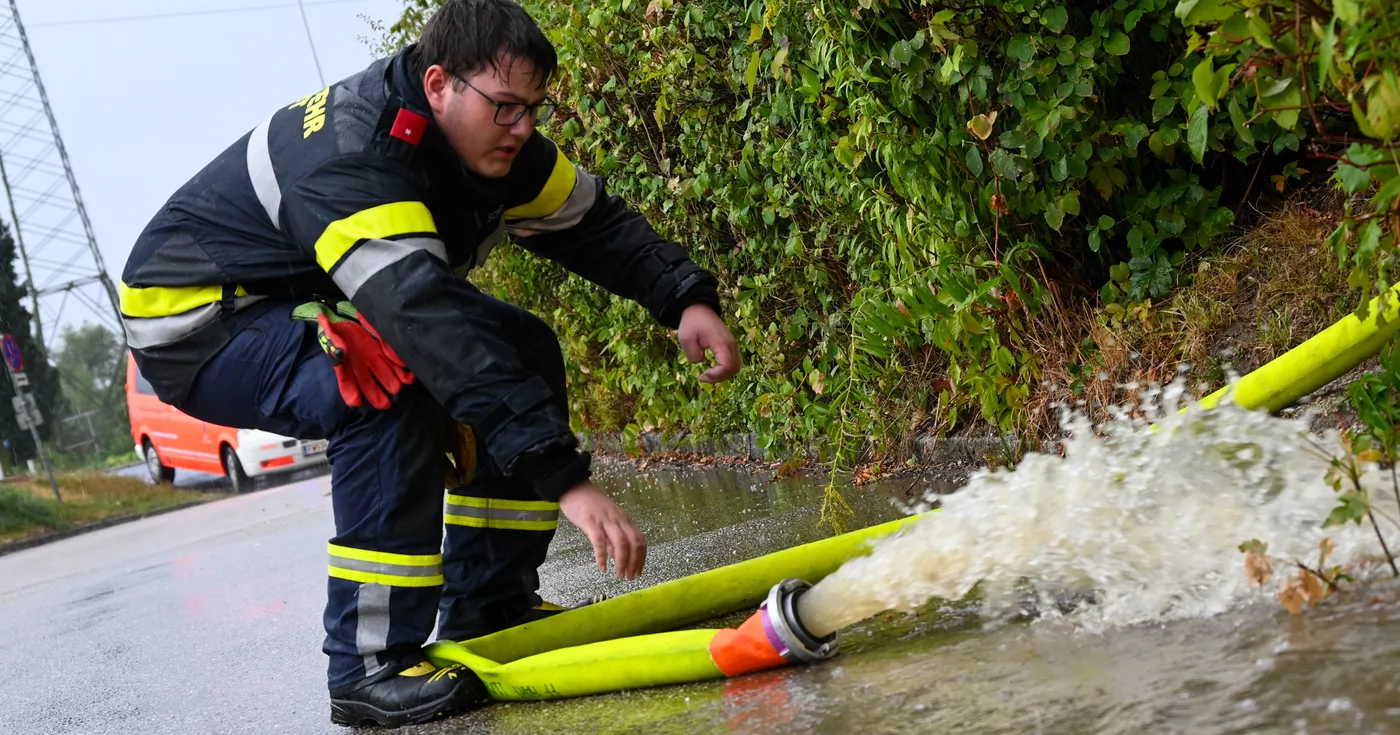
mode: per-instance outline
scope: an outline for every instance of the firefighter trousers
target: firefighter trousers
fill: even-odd
[[[538,602],[538,572],[558,522],[558,504],[527,497],[483,460],[468,484],[446,490],[446,540],[444,544],[444,491],[450,424],[445,412],[420,384],[406,386],[387,411],[347,407],[340,396],[332,365],[317,343],[315,324],[291,319],[292,303],[262,304],[230,321],[235,337],[201,369],[180,410],[203,421],[239,428],[259,429],[302,439],[328,438],[335,536],[330,540],[324,646],[331,689],[395,672],[423,660],[421,651],[441,614],[439,639],[464,640],[528,620]],[[540,372],[565,406],[564,367],[556,335],[538,316],[503,302],[494,302],[503,337],[516,344],[523,364]]]

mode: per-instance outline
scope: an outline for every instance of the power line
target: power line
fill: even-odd
[[[76,20],[43,22],[27,24],[27,28],[88,25],[137,21],[181,18],[199,16],[208,16],[279,10],[295,9],[304,3],[299,2],[295,4],[285,3],[281,4],[189,11],[180,11],[165,13]],[[306,0],[304,6],[336,5],[367,2],[370,0]]]
[[[319,59],[314,43],[310,26],[305,11],[305,4],[302,0],[298,0],[298,4],[305,29],[309,45],[322,87],[326,86],[324,77]]]

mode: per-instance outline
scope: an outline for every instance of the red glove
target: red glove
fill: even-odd
[[[355,321],[346,319],[332,320],[324,310],[316,314],[321,347],[332,360],[340,393],[348,406],[359,407],[366,401],[376,409],[385,410],[391,406],[390,396],[397,396],[404,385],[412,384],[415,378],[400,357],[384,342],[378,332],[358,314]]]

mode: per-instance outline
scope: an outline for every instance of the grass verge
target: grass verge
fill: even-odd
[[[56,477],[65,502],[60,503],[54,499],[46,478],[40,480],[18,479],[0,486],[0,545],[22,540],[53,531],[64,530],[116,516],[145,513],[191,502],[214,500],[220,495],[179,489],[167,485],[153,486],[138,478],[117,476],[88,471],[61,473]]]

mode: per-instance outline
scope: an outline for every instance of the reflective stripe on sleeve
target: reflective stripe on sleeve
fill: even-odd
[[[550,175],[543,188],[533,201],[505,211],[506,222],[546,218],[558,211],[574,191],[578,172],[574,165],[560,152],[556,152],[556,160]]]
[[[251,133],[248,141],[246,159],[251,183],[258,199],[268,216],[274,229],[280,229],[279,215],[282,195],[272,162],[269,147],[269,130],[272,119],[268,118]]]
[[[558,502],[538,501],[519,501],[448,494],[444,519],[446,523],[472,527],[535,531],[553,530],[558,527],[559,507]]]
[[[348,297],[352,297],[362,284],[381,269],[413,253],[426,250],[445,262],[446,250],[441,240],[435,237],[437,230],[430,211],[420,202],[412,201],[386,204],[360,211],[346,218],[330,223],[315,243],[316,260]]]
[[[400,587],[425,587],[443,584],[442,554],[424,555],[408,555],[370,551],[328,544],[329,558],[329,576],[350,581]]]
[[[594,176],[580,169],[575,169],[575,183],[569,195],[556,210],[540,217],[532,218],[512,218],[513,209],[507,212],[507,224],[512,235],[528,236],[544,232],[554,232],[564,230],[578,225],[592,208],[597,198],[597,190]]]
[[[330,273],[332,279],[351,300],[366,281],[381,270],[418,251],[427,251],[441,260],[446,260],[446,249],[442,241],[435,238],[408,238],[400,240],[371,239],[363,242],[348,253]]]

